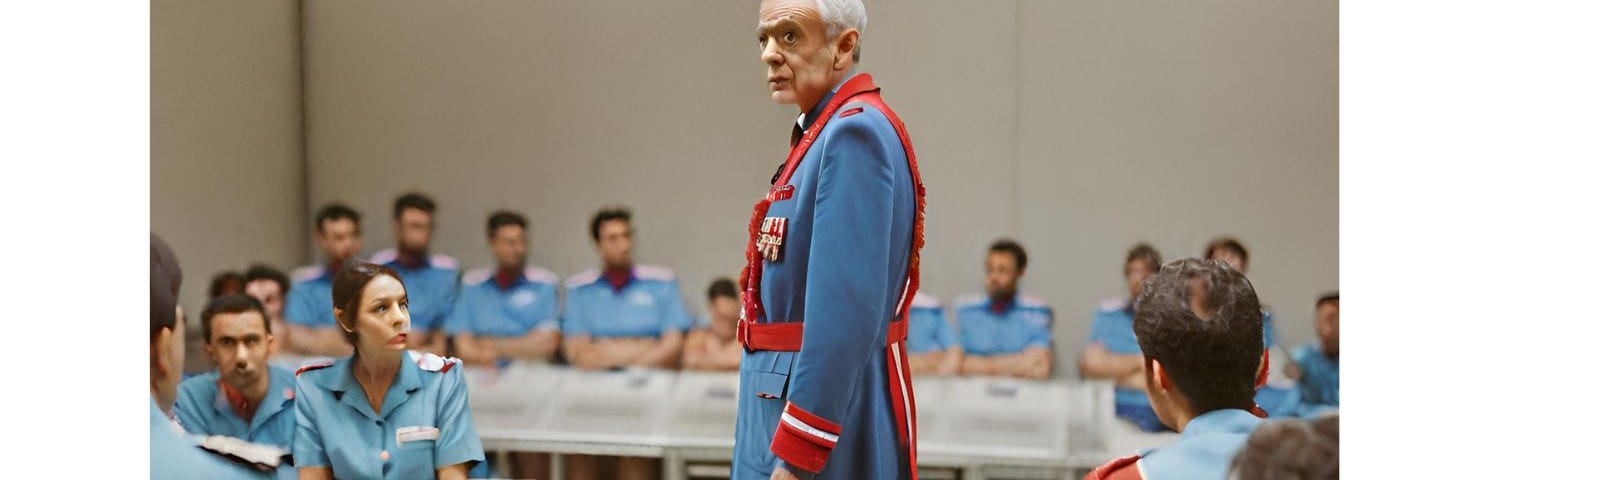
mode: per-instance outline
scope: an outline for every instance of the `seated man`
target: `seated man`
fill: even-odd
[[[1269,352],[1267,384],[1257,391],[1256,403],[1274,417],[1295,415],[1300,409],[1301,399],[1292,379],[1285,374],[1289,359],[1282,357],[1282,348],[1276,348],[1275,322],[1269,308],[1263,304],[1262,314],[1263,318],[1264,343]],[[1224,236],[1212,240],[1205,248],[1205,260],[1221,260],[1248,277],[1249,252],[1237,238]]]
[[[566,305],[561,324],[563,335],[562,352],[572,365],[584,370],[600,370],[630,367],[676,368],[681,357],[685,332],[693,325],[685,310],[674,273],[666,268],[634,264],[631,255],[633,243],[630,212],[622,207],[604,208],[591,219],[590,233],[603,264],[603,270],[591,270],[566,279]],[[628,457],[616,460],[617,475],[608,478],[656,478],[657,461],[647,458]],[[567,462],[570,478],[599,478],[600,466],[593,456],[574,455]]]
[[[396,247],[380,251],[372,256],[371,262],[392,268],[399,274],[407,289],[411,322],[411,330],[406,338],[407,348],[444,356],[447,343],[444,327],[446,318],[454,306],[458,279],[460,275],[458,262],[450,256],[439,254],[430,255],[431,237],[433,232],[435,204],[429,197],[418,193],[409,193],[397,198],[393,207]]]
[[[964,352],[960,365],[960,373],[968,375],[993,375],[1040,379],[1048,378],[1051,372],[1052,354],[1051,328],[1053,321],[1053,312],[1042,300],[1018,293],[1018,285],[1025,272],[1027,261],[1026,251],[1016,241],[1001,239],[991,245],[984,263],[986,295],[972,295],[957,304],[958,337]]]
[[[744,352],[743,347],[736,338],[737,323],[742,312],[738,289],[732,279],[721,277],[712,282],[707,291],[708,321],[704,327],[690,330],[685,341],[682,365],[685,370],[737,371]]]
[[[911,305],[906,345],[909,361],[913,374],[953,375],[959,372],[962,361],[963,351],[952,328],[947,321],[939,299],[920,290],[914,297]]]
[[[269,355],[276,354],[287,340],[287,325],[283,318],[286,295],[291,286],[288,276],[275,268],[262,264],[256,264],[249,267],[244,275],[244,292],[261,303],[266,313],[270,328],[269,333],[275,338]]]
[[[1336,291],[1322,297],[1317,300],[1315,326],[1318,339],[1298,346],[1290,353],[1293,363],[1288,365],[1288,376],[1297,379],[1301,395],[1301,413],[1311,416],[1329,407],[1339,407],[1339,296]]]
[[[286,298],[284,317],[288,327],[288,351],[293,354],[312,356],[343,356],[351,353],[351,348],[333,315],[332,296],[332,279],[341,266],[356,255],[361,246],[359,213],[341,204],[335,203],[324,206],[316,215],[314,240],[329,262],[326,266],[315,265],[298,268],[291,274],[294,283]]]
[[[178,305],[179,290],[182,282],[182,272],[176,256],[163,240],[152,233],[150,248],[150,341],[150,418],[149,431],[150,439],[149,478],[188,480],[248,478],[268,478],[266,474],[236,464],[199,446],[171,416],[177,400],[185,353],[184,340],[185,321],[182,307]]]
[[[1143,371],[1149,400],[1161,423],[1181,433],[1177,443],[1140,455],[1114,460],[1089,473],[1085,479],[1224,479],[1231,461],[1264,415],[1254,404],[1254,393],[1259,384],[1259,368],[1266,353],[1260,341],[1262,325],[1259,302],[1253,288],[1243,274],[1216,261],[1184,259],[1163,266],[1144,286],[1134,302],[1134,331],[1143,355]]]
[[[236,294],[220,296],[209,301],[201,315],[205,351],[218,369],[186,380],[180,385],[175,414],[188,432],[204,435],[221,435],[281,448],[287,452],[292,450],[296,421],[293,399],[294,381],[293,371],[266,363],[275,342],[268,329],[267,316],[262,304],[250,296]],[[284,463],[276,469],[280,479],[298,478],[294,467]]]
[[[527,264],[527,218],[514,212],[498,211],[490,215],[487,228],[489,249],[496,263],[494,267],[471,271],[466,274],[453,311],[445,325],[445,332],[453,337],[458,356],[469,363],[488,365],[515,359],[547,361],[553,359],[560,342],[559,318],[560,300],[557,289],[559,278],[547,270]]]
[[[1139,243],[1128,250],[1123,265],[1123,274],[1128,292],[1128,297],[1118,297],[1101,301],[1094,314],[1086,347],[1078,363],[1080,375],[1086,379],[1112,380],[1115,384],[1115,415],[1136,423],[1143,431],[1163,431],[1167,428],[1159,421],[1151,407],[1145,389],[1143,358],[1133,328],[1134,298],[1138,297],[1142,285],[1161,265],[1161,254],[1149,244]]]

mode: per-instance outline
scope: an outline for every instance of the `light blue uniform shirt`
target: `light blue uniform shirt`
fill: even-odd
[[[1050,347],[1053,312],[1041,299],[1019,293],[1004,312],[998,315],[990,309],[992,300],[985,295],[969,295],[958,303],[957,312],[959,338],[966,354],[984,356],[1018,353],[1029,347]]]
[[[1298,366],[1301,375],[1298,383],[1304,403],[1318,405],[1339,406],[1339,361],[1335,358],[1330,358],[1325,355],[1318,340],[1297,346],[1290,354],[1293,360]]]
[[[324,266],[308,266],[295,269],[292,274],[293,284],[285,300],[284,318],[287,323],[316,328],[338,328],[332,312],[333,308],[331,294],[332,280],[334,273]]]
[[[1138,467],[1142,477],[1150,479],[1221,479],[1226,477],[1227,470],[1237,452],[1243,447],[1250,434],[1263,420],[1244,410],[1224,409],[1205,413],[1194,418],[1186,425],[1177,442],[1142,455],[1138,462]]]
[[[285,368],[268,364],[269,384],[264,398],[248,423],[236,415],[219,385],[219,372],[213,371],[185,380],[180,386],[174,412],[185,429],[194,434],[229,436],[260,444],[276,446],[292,452],[292,441],[295,433],[294,390],[295,383],[293,373]],[[297,479],[295,467],[285,464],[278,469],[278,479]]]
[[[431,332],[444,327],[454,305],[457,292],[457,283],[460,276],[459,263],[453,258],[446,255],[431,255],[425,264],[412,266],[401,261],[395,249],[390,248],[379,252],[371,257],[370,262],[393,268],[399,274],[406,288],[412,328],[420,332]]]
[[[958,345],[958,339],[946,319],[942,305],[937,297],[918,291],[914,297],[911,305],[906,346],[910,354],[920,354],[941,352]]]
[[[466,332],[481,336],[512,337],[522,336],[533,330],[559,329],[560,300],[557,289],[559,278],[549,271],[536,267],[528,267],[506,288],[502,289],[494,279],[495,269],[489,268],[470,271],[463,276],[461,291],[457,298],[453,312],[444,326],[450,336]]]
[[[1112,353],[1123,355],[1141,355],[1142,351],[1137,342],[1133,327],[1133,311],[1127,298],[1112,298],[1100,302],[1095,311],[1088,340],[1092,343],[1099,343]],[[1146,392],[1118,387],[1115,391],[1115,403],[1123,405],[1148,407],[1150,404]]]
[[[381,410],[374,412],[363,389],[356,381],[352,372],[354,357],[345,357],[325,368],[305,367],[297,376],[296,405],[297,425],[293,457],[298,467],[331,466],[334,478],[385,479],[433,479],[438,468],[466,462],[482,462],[485,457],[468,405],[468,388],[458,361],[415,351],[406,351],[397,375],[385,395]]]
[[[659,337],[664,333],[673,331],[682,332],[691,329],[694,323],[685,309],[674,273],[667,268],[640,265],[633,268],[633,278],[618,291],[597,271],[592,270],[566,279],[566,309],[561,321],[561,331],[568,336],[590,336],[596,338],[619,337]]]
[[[231,462],[220,456],[209,453],[199,448],[195,442],[180,432],[178,428],[159,408],[151,397],[150,441],[150,478],[168,480],[261,479],[270,478],[267,474],[255,471]]]

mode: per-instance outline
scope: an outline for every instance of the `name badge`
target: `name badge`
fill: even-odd
[[[438,440],[441,431],[435,427],[417,426],[407,426],[396,429],[396,444],[402,446],[407,442],[430,440]]]
[[[787,218],[779,217],[766,217],[762,223],[756,246],[768,262],[777,262],[781,254],[781,249],[787,229]]]

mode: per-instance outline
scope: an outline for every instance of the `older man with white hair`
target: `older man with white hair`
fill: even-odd
[[[733,478],[915,479],[916,412],[905,345],[909,307],[918,285],[918,251],[922,242],[923,192],[910,139],[895,113],[884,104],[870,75],[857,73],[860,37],[868,17],[860,0],[766,0],[761,3],[757,31],[769,90],[775,103],[796,105],[801,114],[793,129],[789,154],[772,179],[769,193],[757,203],[750,221],[738,338],[747,350],[740,366],[741,385],[733,467]]]

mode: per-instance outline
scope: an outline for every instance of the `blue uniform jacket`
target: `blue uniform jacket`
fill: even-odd
[[[431,332],[444,328],[457,296],[457,284],[460,276],[459,263],[453,258],[446,255],[430,255],[425,265],[408,265],[401,261],[395,249],[390,248],[379,252],[370,258],[371,262],[392,268],[399,274],[406,288],[412,329],[421,332]]]
[[[335,478],[386,479],[434,479],[436,469],[465,462],[482,462],[485,457],[468,405],[468,387],[458,360],[415,351],[406,351],[396,378],[390,386],[378,411],[373,411],[364,391],[352,374],[354,357],[344,357],[335,363],[303,367],[297,374],[296,407],[297,426],[293,454],[297,467],[330,466]]]
[[[941,352],[959,344],[956,334],[947,321],[942,304],[938,298],[922,292],[917,292],[911,305],[906,346],[909,353],[918,354]]]
[[[287,323],[316,328],[338,328],[334,318],[331,294],[333,272],[326,267],[313,265],[297,268],[291,274],[294,283],[285,300],[284,318]]]
[[[233,411],[219,385],[219,373],[215,370],[186,380],[180,385],[178,399],[173,410],[183,427],[191,433],[206,435],[222,435],[243,439],[253,443],[276,446],[292,453],[292,443],[295,431],[294,391],[295,383],[293,372],[283,367],[268,364],[269,383],[265,396],[249,423],[238,417]],[[295,467],[285,464],[278,468],[278,479],[297,479]]]
[[[565,311],[560,322],[563,336],[590,336],[594,338],[621,337],[659,337],[669,331],[684,332],[693,327],[693,320],[686,312],[674,271],[658,266],[638,265],[633,268],[632,277],[620,290],[614,289],[597,270],[592,270],[572,276],[565,283],[567,290]]]
[[[1014,354],[1033,347],[1050,348],[1053,311],[1043,300],[1019,293],[1003,313],[997,314],[991,309],[991,299],[984,295],[967,295],[958,302],[957,312],[959,337],[966,354],[982,356]]]
[[[471,271],[463,275],[461,288],[452,313],[444,326],[450,336],[466,332],[476,335],[500,337],[518,337],[536,329],[559,329],[560,301],[557,287],[560,279],[554,274],[539,267],[528,267],[510,285],[502,289],[494,280],[494,270],[489,268]]]
[[[890,479],[911,477],[907,447],[899,442],[890,388],[891,368],[885,346],[888,328],[906,284],[916,207],[916,188],[902,143],[886,115],[864,102],[842,104],[805,154],[788,183],[794,187],[792,198],[772,202],[766,217],[787,219],[786,233],[776,261],[764,260],[760,299],[766,314],[756,322],[804,322],[803,346],[800,352],[763,351],[747,352],[740,365],[741,382],[732,475],[736,479],[767,478],[778,464],[799,476],[835,479]],[[795,455],[781,459],[774,451],[776,435],[787,435],[788,445],[810,445],[802,463],[824,463],[819,474],[797,466]],[[810,124],[833,96],[830,92],[806,118]]]
[[[184,435],[176,425],[157,406],[155,399],[151,397],[150,406],[151,416],[149,428],[150,438],[150,479],[190,480],[237,479],[269,479],[267,474],[255,471],[231,462],[220,456],[209,453],[198,447],[195,441]]]

